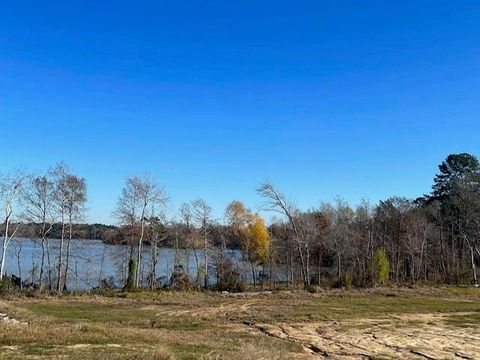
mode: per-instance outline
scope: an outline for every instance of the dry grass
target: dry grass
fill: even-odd
[[[285,359],[329,356],[339,358],[350,351],[351,358],[362,358],[364,350],[355,352],[355,346],[368,346],[377,358],[394,358],[396,353],[403,358],[422,358],[422,352],[409,336],[414,333],[421,337],[424,330],[435,328],[433,336],[444,331],[450,338],[472,336],[480,349],[480,335],[476,338],[480,310],[478,289],[422,288],[418,289],[383,289],[355,291],[332,291],[314,294],[302,292],[289,292],[241,295],[194,292],[170,292],[122,294],[112,297],[86,295],[55,297],[45,296],[38,298],[14,297],[0,302],[0,310],[30,325],[12,325],[0,324],[0,359],[251,359]],[[410,341],[412,349],[395,348],[397,340]],[[451,346],[455,351],[455,342]]]

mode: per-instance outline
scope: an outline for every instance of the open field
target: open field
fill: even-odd
[[[383,289],[351,291],[331,291],[314,294],[298,292],[227,294],[192,292],[133,293],[110,297],[88,295],[55,297],[12,297],[0,301],[0,312],[27,324],[0,323],[0,359],[273,359],[455,359],[480,359],[480,290],[461,288],[421,288],[417,289]]]

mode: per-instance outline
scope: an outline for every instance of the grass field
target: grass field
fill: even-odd
[[[0,311],[26,324],[0,323],[0,359],[263,359],[305,359],[312,358],[355,359],[453,359],[480,359],[480,290],[463,288],[420,288],[416,289],[382,289],[350,291],[330,291],[313,294],[301,292],[226,294],[202,292],[171,292],[118,294],[111,297],[89,295],[75,296],[14,296],[0,300]]]

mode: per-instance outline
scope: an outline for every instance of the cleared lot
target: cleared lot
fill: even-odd
[[[341,359],[480,359],[480,293],[478,289],[446,288],[440,289],[422,288],[417,289],[384,289],[353,291],[331,291],[314,294],[299,292],[228,294],[193,292],[169,292],[118,294],[113,297],[87,295],[55,297],[48,296],[35,298],[17,297],[0,300],[0,311],[21,323],[0,322],[0,359],[258,359],[326,358]]]

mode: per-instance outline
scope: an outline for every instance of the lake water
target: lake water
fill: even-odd
[[[97,240],[72,240],[72,246],[68,277],[68,290],[88,290],[99,286],[100,279],[111,279],[116,286],[123,286],[127,272],[126,265],[130,255],[131,247],[126,245],[109,245]],[[27,282],[38,279],[42,251],[41,242],[28,239],[15,239],[9,245],[6,262],[5,275],[15,274]],[[176,263],[189,271],[188,275],[193,283],[197,278],[197,264],[202,267],[203,259],[203,250],[188,251],[180,248],[177,252],[174,248],[158,248],[158,260],[156,268],[156,277],[160,285],[168,283]],[[235,263],[235,268],[246,281],[251,280],[250,268],[244,260],[240,250],[227,250],[227,256]],[[59,240],[49,239],[50,256],[52,267],[57,268],[59,252]],[[151,250],[149,246],[145,246],[143,253],[143,265],[140,270],[145,280],[150,272],[150,258]],[[215,283],[214,254],[209,251],[209,267],[209,284]]]

